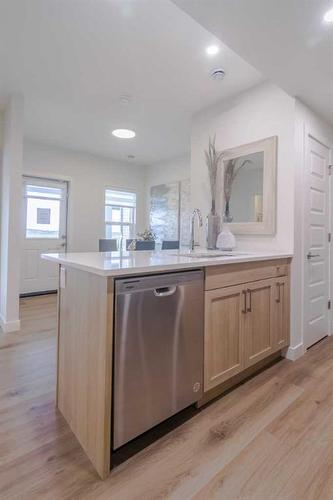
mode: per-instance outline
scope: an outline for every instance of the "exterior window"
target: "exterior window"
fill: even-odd
[[[26,209],[26,222],[25,235],[27,239],[41,238],[59,239],[60,224],[60,205],[62,197],[62,189],[58,188],[27,184],[25,187]]]
[[[136,210],[136,193],[118,190],[106,189],[105,194],[105,232],[106,238],[114,239],[118,239],[123,249],[126,249],[126,239],[134,238],[135,234]]]

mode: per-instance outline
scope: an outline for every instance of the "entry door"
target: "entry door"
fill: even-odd
[[[67,182],[24,177],[23,186],[24,233],[21,254],[21,294],[56,290],[58,286],[58,275],[57,264],[40,259],[41,253],[66,251],[66,245],[67,235],[66,231],[67,223]]]
[[[328,243],[329,221],[329,149],[312,137],[308,135],[307,140],[306,177],[305,208],[305,270],[304,274],[305,280],[304,299],[304,332],[305,348],[309,347],[324,337],[329,333],[329,313],[328,309],[329,291],[329,258]]]

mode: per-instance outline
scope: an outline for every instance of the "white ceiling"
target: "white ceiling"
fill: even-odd
[[[143,164],[182,154],[189,149],[191,115],[216,101],[233,95],[262,81],[262,76],[169,0],[0,0],[0,97],[13,92],[23,93],[25,100],[25,132],[27,137],[39,141],[125,160],[130,153],[136,156],[134,163]],[[138,137],[130,141],[122,141],[109,135],[113,128],[135,128]],[[209,78],[209,70],[221,64],[228,74],[223,82],[216,82]],[[215,42],[221,46],[221,52],[214,58],[208,58],[205,53],[206,46]],[[122,94],[131,94],[132,99],[129,105],[120,104],[119,99]]]
[[[298,97],[321,115],[333,125],[333,24],[329,25],[323,23],[323,14],[333,6],[333,0],[208,0],[174,0],[174,3],[181,7],[202,25],[216,35],[246,60],[290,94]]]

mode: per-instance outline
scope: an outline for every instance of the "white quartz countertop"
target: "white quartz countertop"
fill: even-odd
[[[292,254],[286,253],[268,252],[254,253],[237,251],[233,252],[226,252],[226,255],[220,255],[221,251],[209,251],[202,249],[196,249],[194,254],[202,254],[196,257],[183,255],[187,250],[139,251],[107,252],[73,253],[56,253],[42,254],[43,259],[55,262],[62,265],[82,270],[106,277],[113,277],[158,272],[205,267],[235,263],[250,262],[292,257]]]

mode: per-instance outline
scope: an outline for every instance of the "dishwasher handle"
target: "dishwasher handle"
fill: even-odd
[[[153,290],[155,297],[165,297],[173,295],[176,291],[177,290],[177,286],[175,285],[173,286],[171,286],[156,288]]]

